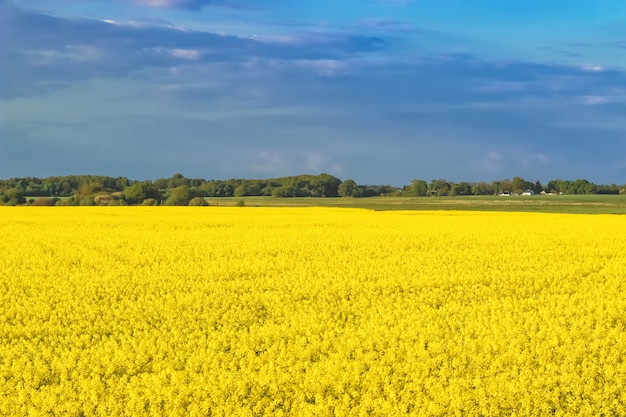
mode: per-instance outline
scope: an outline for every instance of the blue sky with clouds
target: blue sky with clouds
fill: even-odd
[[[188,177],[215,178],[257,178],[325,172],[362,183],[403,185],[415,178],[484,181],[522,176],[530,181],[585,178],[598,183],[626,183],[626,2],[587,0],[320,0],[313,2],[223,0],[0,0],[0,178],[76,174],[121,175],[136,179],[167,177],[179,172]]]

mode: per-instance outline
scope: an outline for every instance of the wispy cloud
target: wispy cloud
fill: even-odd
[[[341,60],[357,55],[379,51],[387,46],[382,38],[352,33],[334,33],[302,32],[278,35],[238,36],[145,23],[141,24],[87,19],[68,19],[22,10],[9,6],[10,12],[3,19],[3,37],[13,41],[4,43],[0,54],[8,75],[12,80],[7,90],[0,94],[11,96],[34,93],[54,86],[63,81],[86,79],[96,76],[119,76],[150,67],[173,67],[185,63],[245,62],[262,59],[287,62],[291,61],[295,65],[315,68],[320,75],[331,75],[342,70]]]
[[[265,176],[274,175],[278,172],[281,175],[288,175],[294,172],[332,172],[336,175],[341,175],[343,170],[340,164],[335,163],[322,153],[313,151],[304,152],[284,151],[274,149],[268,150],[262,149],[254,153],[242,156],[242,162],[252,168],[257,175]]]

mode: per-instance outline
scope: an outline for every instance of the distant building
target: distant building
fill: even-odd
[[[533,190],[529,189],[525,190],[522,194],[524,196],[536,195],[535,194],[535,192]]]
[[[508,191],[503,191],[498,195],[503,196],[511,196],[510,192]]]

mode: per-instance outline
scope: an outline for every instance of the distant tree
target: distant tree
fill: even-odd
[[[413,179],[415,180],[412,180],[411,184],[408,190],[408,195],[412,196],[421,197],[426,196],[428,192],[428,185],[426,181],[417,179]]]
[[[193,197],[190,191],[190,189],[187,185],[183,185],[177,187],[172,190],[170,197],[166,200],[165,204],[169,206],[186,206],[190,201]]]
[[[613,183],[609,185],[598,185],[596,188],[596,193],[599,194],[619,194],[620,192],[620,187]]]
[[[518,176],[515,176],[511,182],[511,191],[515,193],[521,194],[525,189],[526,185],[526,181],[522,178]]]
[[[557,189],[558,193],[566,194],[571,193],[572,193],[573,189],[572,184],[573,186],[573,181],[567,180],[558,180],[557,183]]]
[[[271,185],[266,185],[268,186],[263,187],[261,191],[261,195],[264,196],[272,196],[273,188]]]
[[[23,194],[23,191],[18,188],[10,188],[4,192],[2,200],[5,205],[18,205],[25,204],[26,200]]]
[[[205,182],[207,182],[203,179],[199,178],[196,178],[192,179],[188,179],[187,185],[193,188],[196,188],[200,186]]]
[[[257,182],[245,180],[235,188],[233,193],[235,197],[253,196],[257,196],[262,195],[261,187]]]
[[[272,189],[271,196],[274,197],[280,198],[283,197],[287,197],[289,196],[286,187],[279,186]]]
[[[389,185],[384,185],[379,187],[379,195],[393,195],[399,191],[400,190],[396,187]],[[427,189],[427,185],[425,181],[424,180],[424,185]],[[426,195],[425,193],[424,196]]]
[[[162,190],[164,190],[168,188],[168,180],[164,178],[159,178],[154,181],[154,185],[157,189]]]
[[[376,188],[370,186],[364,185],[359,185],[358,188],[358,195],[361,197],[372,197],[380,195]]]
[[[189,186],[189,180],[179,173],[177,173],[170,177],[167,181],[167,188],[173,189],[183,185]]]
[[[536,194],[537,194],[541,193],[544,189],[540,181],[538,180],[537,180],[532,188],[535,193]]]
[[[512,192],[513,189],[511,180],[507,179],[506,179],[499,181],[500,187],[500,192]]]
[[[472,194],[477,195],[491,195],[495,193],[493,185],[486,182],[477,182],[472,185]]]
[[[342,197],[356,197],[358,193],[357,189],[358,189],[357,183],[353,180],[351,179],[347,179],[341,183],[338,188],[338,194]]]
[[[123,190],[123,197],[127,204],[131,205],[140,204],[147,199],[159,199],[160,195],[158,190],[152,182],[148,180],[149,181],[136,182],[130,186]]]
[[[445,196],[449,195],[451,187],[450,183],[444,179],[440,179],[434,180],[434,179],[429,182],[428,188],[428,195],[433,196]]]
[[[552,180],[547,183],[545,187],[547,192],[557,194],[561,191],[560,189],[560,185],[561,179],[556,179],[558,180]]]
[[[493,189],[493,194],[499,194],[501,191],[502,193],[502,185],[500,181],[494,181],[491,183],[492,191]]]
[[[75,199],[77,200],[79,205],[84,205],[88,206],[91,205],[95,205],[94,198],[95,194],[103,190],[102,184],[98,182],[83,182],[78,189],[74,194]]]
[[[596,185],[592,183],[585,179],[578,179],[571,184],[570,193],[575,194],[591,194],[596,192]]]
[[[115,178],[113,186],[111,188],[115,191],[120,192],[130,185],[130,181],[128,178],[124,177],[119,177]]]
[[[310,192],[307,188],[308,182],[298,178],[293,178],[285,187],[288,196],[293,197],[302,197],[309,196]]]
[[[310,195],[313,197],[334,197],[338,196],[338,190],[340,185],[342,181],[338,178],[334,176],[328,174],[322,173],[321,175],[315,176],[310,179]]]
[[[471,195],[472,193],[472,188],[470,184],[466,182],[462,182],[455,184],[451,185],[450,194],[452,196],[462,196]]]
[[[50,196],[50,197],[59,195],[59,194],[56,182],[51,182],[47,180],[45,180],[42,184],[42,190],[45,195]]]
[[[209,196],[220,197],[233,197],[235,188],[238,184],[236,185],[231,182],[221,181],[216,181],[213,188],[213,193]]]

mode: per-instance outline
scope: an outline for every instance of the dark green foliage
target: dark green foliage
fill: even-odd
[[[186,185],[180,185],[172,190],[170,197],[166,200],[165,205],[174,206],[185,206],[189,204],[189,203],[194,197],[191,192],[190,188]]]
[[[459,182],[461,183],[452,184],[451,187],[449,195],[452,196],[465,196],[472,195],[472,185],[466,182]]]
[[[543,192],[557,194],[619,194],[624,192],[625,186],[594,184],[585,179],[571,180],[552,180],[544,186],[538,181],[533,183],[520,177],[491,182],[454,182],[443,179],[431,180],[428,184],[425,180],[416,179],[402,189],[388,185],[383,186],[361,185],[350,179],[343,181],[334,176],[324,173],[317,175],[304,175],[266,179],[239,179],[217,180],[189,179],[180,174],[176,174],[169,178],[141,181],[132,181],[124,177],[110,177],[85,175],[41,178],[29,177],[0,180],[0,205],[45,205],[52,201],[59,205],[152,205],[164,203],[174,205],[188,205],[194,197],[209,198],[258,197],[263,196],[300,198],[309,197],[361,197],[394,196],[412,197],[494,195],[505,191],[516,195],[530,189],[536,194]],[[40,197],[50,199],[40,201]]]
[[[242,181],[234,190],[234,197],[257,196],[262,195],[262,189],[261,184],[257,181]]]
[[[135,182],[130,186],[123,190],[123,195],[125,200],[127,204],[132,205],[141,204],[144,200],[149,199],[157,200],[161,197],[158,190],[151,181],[144,181],[142,182]]]
[[[361,194],[356,182],[351,179],[347,179],[340,184],[338,188],[338,192],[341,197],[359,197]]]
[[[6,190],[3,194],[1,200],[3,204],[8,205],[18,205],[23,204],[27,201],[24,196],[24,192],[20,189],[15,187]]]
[[[428,186],[427,181],[414,179],[409,186],[405,187],[403,191],[403,195],[409,196],[422,197],[427,196],[428,192]]]
[[[428,186],[428,195],[433,196],[448,196],[450,192],[451,188],[451,184],[444,179],[440,179],[436,180],[432,179]]]

